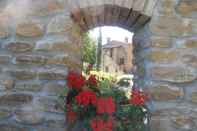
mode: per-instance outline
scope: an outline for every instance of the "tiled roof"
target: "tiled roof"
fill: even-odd
[[[113,40],[108,43],[102,46],[102,48],[117,48],[122,46],[123,47],[127,47],[128,45],[128,43],[126,43],[118,41]],[[129,42],[129,44],[130,44],[130,43]]]

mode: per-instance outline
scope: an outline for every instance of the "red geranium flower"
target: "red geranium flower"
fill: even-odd
[[[137,105],[144,105],[146,100],[146,97],[144,93],[143,92],[136,89],[135,88],[132,92],[130,102],[130,104]]]
[[[94,130],[92,131],[112,131],[113,127],[113,121],[114,120],[110,119],[106,121],[103,120],[99,118],[94,118],[91,122],[90,124],[92,129]]]
[[[96,105],[97,100],[95,92],[94,92],[90,90],[86,90],[81,92],[75,97],[75,99],[78,104],[86,106],[90,104],[95,105]]]
[[[77,114],[77,113],[73,111],[71,105],[67,104],[66,106],[67,110],[66,114],[66,118],[68,121],[68,122],[72,123],[76,120]]]
[[[97,107],[96,105],[97,113],[100,114],[107,113],[111,115],[115,112],[115,105],[114,101],[112,97],[109,97],[107,98],[102,97],[98,99],[97,102]]]
[[[96,75],[90,75],[87,81],[88,83],[89,84],[95,86],[97,86],[97,80],[95,76]]]
[[[83,87],[85,83],[85,78],[80,74],[72,71],[70,72],[69,73],[67,77],[67,84],[69,88],[72,88],[81,89],[82,85]]]

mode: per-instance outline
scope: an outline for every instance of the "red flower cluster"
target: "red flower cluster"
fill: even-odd
[[[69,73],[67,77],[67,83],[69,88],[75,88],[79,90],[80,88],[81,90],[82,85],[83,87],[85,83],[85,79],[82,75],[72,71],[70,72]]]
[[[137,105],[144,105],[146,100],[146,97],[144,93],[136,89],[135,88],[132,92],[130,102],[130,104]]]
[[[97,80],[95,76],[96,75],[90,75],[90,76],[87,81],[88,83],[89,84],[95,86],[97,86]]]
[[[107,114],[112,115],[115,111],[115,105],[114,101],[112,97],[104,98],[102,97],[98,99],[97,102],[97,103],[96,107],[97,111],[98,114],[109,113]]]
[[[75,99],[77,103],[78,104],[86,106],[90,104],[95,105],[96,105],[97,100],[95,92],[94,92],[90,90],[86,90],[81,92],[75,97]]]
[[[66,117],[68,121],[69,122],[73,123],[76,119],[77,117],[77,113],[73,111],[71,106],[68,104],[67,107]]]
[[[93,130],[94,131],[112,131],[113,129],[113,121],[114,120],[110,119],[106,121],[103,120],[98,118],[93,118],[95,119],[91,120],[91,124],[90,122],[91,127]]]

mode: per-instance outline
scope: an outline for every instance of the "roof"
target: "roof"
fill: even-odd
[[[109,48],[115,48],[122,47],[126,47],[130,44],[122,42],[113,40],[108,43],[102,46],[102,48],[106,49]]]

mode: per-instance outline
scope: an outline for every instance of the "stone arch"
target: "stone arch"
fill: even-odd
[[[107,1],[101,0],[99,1],[83,0],[81,1],[68,1],[69,9],[71,13],[71,16],[75,22],[77,22],[80,27],[83,31],[87,31],[89,29],[100,26],[107,25],[112,25],[119,26],[128,30],[132,31],[132,32],[137,30],[150,20],[151,14],[156,3],[156,1],[154,0],[144,0],[140,1],[128,0],[111,0]]]
[[[135,32],[134,38],[135,50],[134,52],[136,57],[135,63],[139,68],[136,69],[137,78],[141,80],[136,83],[141,87],[146,87],[152,96],[152,102],[148,105],[153,108],[151,123],[151,131],[160,131],[195,130],[197,126],[196,110],[197,96],[196,80],[197,78],[197,57],[196,53],[197,49],[196,38],[197,31],[196,10],[196,0],[45,0],[44,2],[40,0],[21,0],[16,2],[9,0],[1,0],[0,3],[0,98],[0,111],[1,117],[0,130],[56,130],[64,130],[63,115],[61,110],[57,106],[57,93],[60,93],[65,84],[65,77],[69,68],[80,69],[81,63],[81,54],[80,50],[82,33],[93,27],[117,22],[118,26]],[[131,23],[124,22],[129,20],[136,21]],[[111,11],[116,14],[111,16]],[[144,25],[148,20],[149,23]]]

